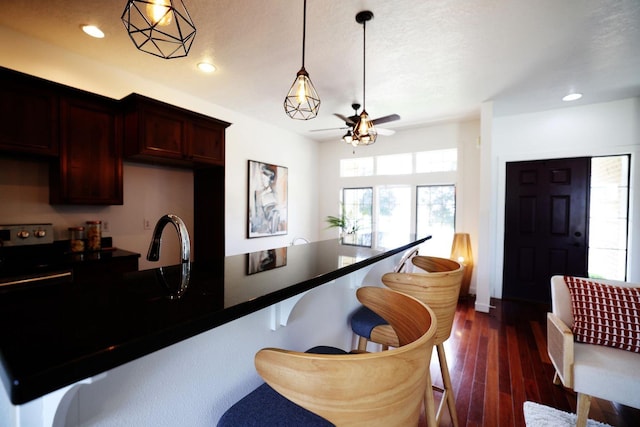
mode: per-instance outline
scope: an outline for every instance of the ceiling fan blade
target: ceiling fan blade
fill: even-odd
[[[400,116],[396,114],[393,114],[385,116],[375,119],[372,120],[373,124],[376,125],[393,121],[400,120]]]
[[[376,130],[379,136],[380,135],[387,136],[395,134],[395,130],[388,129],[384,128],[376,127]]]
[[[349,117],[336,113],[334,113],[334,115],[342,120],[346,123],[351,125],[355,125],[355,122]]]
[[[333,128],[317,129],[309,130],[309,132],[316,132],[327,131],[340,130],[349,129],[349,127],[335,127],[337,128]]]

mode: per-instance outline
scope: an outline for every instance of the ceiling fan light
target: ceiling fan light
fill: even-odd
[[[354,140],[358,140],[358,145],[369,145],[375,143],[377,136],[377,132],[371,120],[364,109],[361,114],[359,119],[354,128],[353,135]]]
[[[304,67],[297,73],[296,78],[291,87],[285,99],[284,104],[285,111],[288,116],[294,119],[306,120],[311,119],[316,117],[318,113],[320,105],[320,99]]]
[[[350,144],[352,143],[354,139],[351,130],[347,130],[347,131],[343,137],[342,138],[342,139],[345,143]]]
[[[123,23],[133,43],[139,50],[161,58],[168,59],[183,57],[187,56],[195,38],[196,28],[182,0],[128,0],[121,17]]]

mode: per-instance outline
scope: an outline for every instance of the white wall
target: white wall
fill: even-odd
[[[226,133],[225,253],[229,255],[288,245],[296,236],[318,241],[319,218],[317,197],[314,191],[318,186],[317,143],[295,134],[157,84],[86,59],[71,53],[0,27],[0,39],[12,42],[0,44],[0,66],[12,69],[116,99],[134,92],[232,123]],[[66,238],[65,231],[69,225],[76,225],[90,219],[108,220],[111,231],[104,233],[113,237],[115,246],[142,253],[141,268],[174,263],[178,260],[178,245],[167,242],[164,246],[160,264],[148,264],[144,259],[153,230],[143,230],[143,217],[150,217],[154,222],[164,213],[175,213],[183,217],[190,232],[193,232],[193,191],[192,172],[184,170],[149,166],[125,162],[124,171],[125,206],[97,207],[65,206],[52,207],[48,205],[48,171],[46,162],[15,160],[0,156],[0,223],[23,223],[27,221],[52,222],[56,228],[56,239]],[[246,239],[247,219],[247,163],[249,159],[278,164],[289,168],[289,235],[254,239]],[[167,239],[173,238],[171,230],[166,230]],[[280,103],[275,103],[273,108],[281,108]]]
[[[637,159],[640,152],[640,98],[630,98],[612,102],[586,105],[534,113],[500,117],[492,116],[491,112],[487,112],[486,117],[492,119],[491,123],[486,123],[484,114],[482,125],[490,139],[482,144],[483,168],[481,174],[483,204],[487,202],[487,210],[480,210],[480,220],[488,229],[488,241],[481,243],[481,250],[486,251],[480,261],[483,265],[478,267],[487,273],[479,283],[477,308],[481,309],[489,305],[489,296],[501,298],[502,288],[505,176],[506,162],[542,159],[623,154],[631,153],[631,170],[630,205],[629,272],[628,279],[640,283],[640,265],[636,262],[640,253],[640,228],[635,226],[640,208],[640,164]],[[491,111],[491,103],[484,106]]]
[[[324,142],[320,145],[321,183],[319,198],[321,222],[326,216],[339,214],[339,197],[341,188],[347,185],[356,187],[360,185],[392,185],[396,179],[404,183],[411,179],[413,185],[436,184],[456,184],[457,197],[456,228],[457,232],[468,232],[471,236],[473,253],[477,253],[479,187],[480,151],[478,144],[480,133],[480,123],[477,119],[456,122],[446,122],[420,128],[401,129],[391,136],[379,136],[375,144],[365,147],[354,148],[339,140]],[[384,176],[380,177],[367,177],[365,183],[361,184],[359,178],[340,179],[339,174],[340,158],[363,157],[434,150],[458,147],[458,173],[439,173],[429,174],[428,181],[416,182],[414,178],[405,176],[395,177]],[[327,229],[325,222],[321,234],[322,238],[337,237],[337,229]],[[421,252],[428,253],[429,247],[426,241]],[[475,279],[472,279],[471,292],[475,290]],[[411,230],[415,233],[415,224],[411,224]]]

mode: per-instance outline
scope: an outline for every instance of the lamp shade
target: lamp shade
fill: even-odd
[[[473,267],[473,259],[470,239],[470,235],[467,233],[455,233],[453,239],[450,258],[459,262],[465,267],[460,293],[460,297],[468,297]]]
[[[308,120],[316,117],[318,113],[320,105],[320,99],[311,81],[307,72],[303,67],[297,74],[296,79],[292,85],[285,99],[284,104],[285,111],[288,116],[294,119]]]
[[[320,99],[304,66],[305,56],[306,30],[306,0],[304,0],[303,7],[303,26],[302,49],[302,67],[298,72],[294,81],[284,101],[284,108],[287,115],[292,119],[307,120],[315,118],[318,113],[320,105]]]
[[[129,0],[126,5],[121,19],[132,41],[139,50],[166,59],[178,58],[187,56],[195,37],[196,29],[190,16],[182,0]]]
[[[362,146],[369,145],[375,143],[377,136],[377,132],[374,126],[372,121],[365,110],[363,110],[358,121],[354,127],[353,136],[353,140],[357,141],[357,145]]]

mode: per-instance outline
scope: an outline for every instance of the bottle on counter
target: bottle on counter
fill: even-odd
[[[86,221],[86,227],[87,249],[91,251],[99,251],[101,248],[101,237],[102,239],[101,230],[101,221]]]
[[[68,227],[70,243],[70,251],[73,253],[79,253],[84,252],[85,248],[84,233],[85,228],[80,226],[80,227]]]

